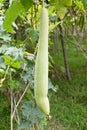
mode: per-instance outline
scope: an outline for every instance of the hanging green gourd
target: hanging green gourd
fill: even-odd
[[[40,109],[44,114],[49,115],[50,110],[48,96],[47,98],[48,90],[48,12],[46,8],[44,7],[42,7],[40,21],[40,31],[38,44],[38,48],[35,64],[35,83],[34,81],[35,85],[34,87],[35,99],[37,104]]]

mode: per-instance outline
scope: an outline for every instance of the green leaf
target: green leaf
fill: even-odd
[[[60,6],[57,11],[57,13],[61,20],[62,19],[63,19],[67,11],[67,8],[63,6],[63,7]]]
[[[4,32],[2,34],[1,32],[0,39],[6,42],[7,41],[11,41],[11,39],[10,35]]]
[[[5,14],[5,19],[3,23],[4,30],[5,28],[8,32],[13,33],[14,31],[12,25],[12,24],[16,19],[17,17],[24,9],[21,3],[22,2],[16,2],[12,4],[8,9]]]
[[[0,10],[3,6],[3,3],[0,3]]]
[[[7,45],[2,45],[0,48],[0,54],[6,53],[5,52],[7,48]]]
[[[39,107],[34,106],[33,102],[34,103],[35,102],[27,101],[23,104],[22,109],[23,115],[26,117],[31,117],[31,120],[33,118],[37,118],[38,119],[39,118],[43,118],[44,115],[42,113],[38,108]]]
[[[55,6],[57,13],[58,17],[61,19],[63,19],[67,11],[67,7],[72,5],[72,0],[53,0],[55,1],[51,0],[52,4]]]
[[[81,0],[84,6],[84,8],[87,12],[87,0]]]
[[[0,75],[3,75],[4,73],[4,69],[0,69]]]
[[[21,2],[21,3],[25,9],[29,9],[33,4],[33,0],[20,0]]]
[[[6,68],[6,64],[5,66],[4,61],[2,57],[0,57],[0,68],[6,69],[4,68]]]
[[[21,77],[25,83],[26,82],[29,81],[29,80],[32,76],[32,68],[33,70],[32,66],[29,65],[29,68],[27,65],[27,67],[23,73],[21,73]]]
[[[61,19],[63,19],[67,11],[67,9],[64,5],[64,1],[62,0],[55,0],[55,6],[57,13],[58,17]]]
[[[54,86],[51,81],[49,77],[48,82],[48,88],[54,90],[52,91],[57,92],[57,88],[55,87]]]
[[[29,32],[29,36],[31,37],[32,42],[36,42],[37,41],[39,37],[39,34],[38,30],[35,30],[31,28],[29,28],[25,31],[28,32]]]
[[[38,121],[39,121],[45,117],[43,113],[39,110],[37,106],[34,106],[34,102],[28,101],[27,101],[23,104],[22,109],[22,113],[24,117],[24,120],[21,120],[19,127],[21,129],[25,129],[23,128],[28,129],[29,129],[30,126]]]
[[[9,55],[13,57],[14,61],[15,60],[21,59],[19,60],[23,59],[23,49],[22,48],[18,48],[11,46],[13,47],[8,47],[6,50],[5,55]]]
[[[72,6],[72,0],[63,0],[64,6]]]
[[[20,67],[22,63],[22,61],[15,61],[12,65],[12,67],[17,68],[17,69],[20,68]]]
[[[19,81],[15,80],[10,80],[9,84],[11,89],[14,90],[18,88],[20,84]]]
[[[84,9],[84,6],[82,2],[77,0],[76,0],[75,5],[76,3],[77,8],[81,10]]]
[[[14,63],[14,59],[13,61],[12,57],[4,55],[1,57],[3,58],[6,65],[12,65]]]
[[[50,0],[53,5],[54,3],[57,7],[58,4],[58,6],[62,5],[63,6],[71,6],[72,4],[72,0]]]
[[[26,128],[28,130],[29,129],[31,125],[31,121],[22,120],[21,122],[20,120],[19,129],[22,130],[20,129],[25,129]]]
[[[9,65],[13,67],[18,69],[18,67],[19,69],[22,63],[22,61],[14,61],[14,59],[13,58],[9,56],[3,55],[2,57],[4,60],[5,65]]]

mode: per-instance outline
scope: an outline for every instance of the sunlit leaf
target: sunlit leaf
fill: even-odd
[[[16,2],[12,4],[8,9],[5,14],[5,19],[3,23],[3,25],[4,29],[5,29],[9,32],[13,33],[14,31],[13,27],[12,26],[13,23],[16,19],[19,14],[23,11],[24,11],[24,9],[21,3],[20,2]]]
[[[60,19],[63,19],[67,11],[67,8],[65,7],[59,7],[57,11],[57,13]]]
[[[14,61],[14,64],[13,62],[12,67],[17,68],[17,69],[20,68],[21,64],[24,62],[20,61]]]
[[[4,55],[1,57],[3,58],[6,65],[12,65],[14,63],[14,59],[13,61],[12,57]]]

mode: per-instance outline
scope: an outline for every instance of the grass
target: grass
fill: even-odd
[[[56,58],[53,58],[55,63],[56,69],[61,76],[61,78],[57,79],[56,80],[54,76],[52,79],[53,83],[56,85],[57,83],[58,87],[59,85],[57,93],[54,93],[54,92],[49,95],[51,95],[50,99],[51,105],[51,114],[53,117],[52,121],[50,121],[48,126],[49,130],[50,130],[51,123],[54,129],[52,130],[57,130],[56,126],[61,126],[62,124],[62,127],[60,127],[60,130],[87,130],[87,69],[85,65],[86,61],[82,54],[79,52],[78,54],[74,45],[70,44],[71,45],[68,45],[67,53],[69,66],[71,75],[71,79],[69,82],[66,78],[62,78],[63,72],[61,72],[60,68],[56,68],[59,67],[61,64],[64,68],[63,57],[62,59],[61,55],[59,59],[58,56],[55,55]],[[57,121],[55,124],[55,120],[58,120],[58,124]],[[57,64],[58,61],[58,66]]]
[[[63,129],[70,130],[86,130],[87,126],[87,109],[79,104],[73,102],[73,100],[68,98],[66,99],[60,98],[56,98],[55,96],[51,97],[55,100],[52,101],[51,99],[51,104],[52,102],[51,106],[52,110],[51,108],[51,113],[53,116],[53,120],[60,120],[58,121],[62,123],[65,128]],[[59,124],[54,124],[54,126],[58,125]],[[56,128],[55,130],[57,130]]]
[[[3,96],[0,92],[0,130],[10,130],[10,116],[8,115],[10,112],[10,107],[7,102],[7,98],[6,100],[5,96]]]

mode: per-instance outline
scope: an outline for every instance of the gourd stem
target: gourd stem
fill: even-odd
[[[44,0],[42,0],[42,7],[44,7]]]

